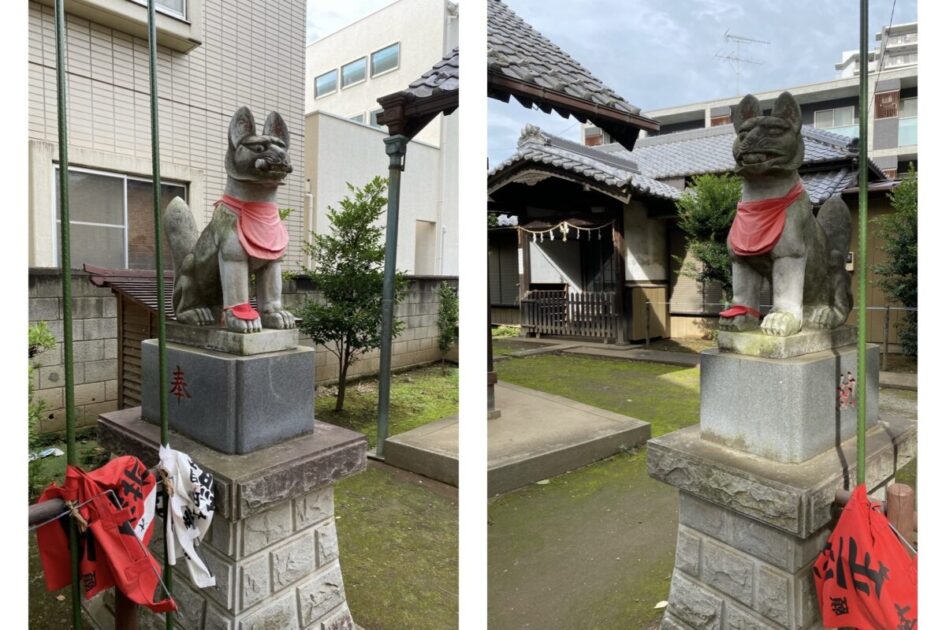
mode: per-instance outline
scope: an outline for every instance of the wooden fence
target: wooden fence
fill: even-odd
[[[521,301],[522,327],[528,331],[540,335],[544,334],[613,339],[617,339],[620,317],[615,308],[615,292],[593,292],[573,293],[557,290],[531,290]]]

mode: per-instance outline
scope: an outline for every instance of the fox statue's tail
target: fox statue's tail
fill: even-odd
[[[849,250],[852,227],[850,211],[839,195],[833,195],[822,205],[817,218],[826,235],[829,253],[829,258],[834,264],[836,257],[840,257],[840,261],[843,266],[846,255]]]
[[[176,195],[169,203],[163,215],[163,223],[165,232],[169,245],[174,263],[175,275],[179,277],[181,270],[181,265],[187,255],[192,252],[199,235],[193,215],[185,201]]]

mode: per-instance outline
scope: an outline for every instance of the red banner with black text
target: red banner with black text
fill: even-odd
[[[864,484],[853,491],[825,548],[817,558],[812,569],[824,626],[830,628],[851,628],[857,630],[917,630],[917,566],[916,555],[912,559],[891,528],[879,505],[868,500]]]

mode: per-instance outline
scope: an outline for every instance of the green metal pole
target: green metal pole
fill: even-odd
[[[858,485],[865,483],[866,419],[866,345],[867,323],[866,317],[867,283],[867,186],[868,164],[867,148],[868,142],[868,69],[869,65],[867,48],[868,36],[868,0],[860,0],[860,47],[859,58],[860,62],[859,81],[859,162],[858,230],[859,234],[858,251],[858,310],[857,314],[858,328],[858,349],[856,390],[857,404],[857,472],[856,476]]]
[[[160,202],[161,196],[158,105],[157,95],[158,91],[156,75],[156,42],[155,9],[154,0],[148,0],[148,29],[152,162],[153,209],[155,237],[155,261],[158,309],[158,359],[160,415],[160,439],[163,446],[168,446],[168,405],[167,394],[169,387],[166,352],[165,304],[162,224]],[[170,593],[172,585],[172,568],[168,560],[167,546],[174,543],[165,535],[164,583]],[[165,615],[166,630],[173,630],[173,613],[169,611]],[[167,521],[170,517],[169,506],[165,511],[165,532],[167,532]],[[166,499],[165,506],[170,505]]]
[[[389,157],[389,177],[385,253],[382,304],[382,319],[379,376],[379,394],[377,430],[376,457],[383,459],[384,443],[388,434],[391,370],[391,354],[393,331],[393,310],[394,304],[398,221],[401,173],[404,168],[404,159],[409,138],[402,135],[395,135],[384,139],[386,152]]]
[[[55,15],[57,76],[57,97],[59,164],[60,214],[60,266],[62,281],[63,350],[66,421],[66,439],[67,463],[73,467],[78,464],[75,442],[74,369],[73,358],[73,338],[69,196],[67,102],[67,83],[65,73],[65,62],[66,36],[63,0],[55,0]],[[71,564],[71,590],[72,624],[74,629],[81,629],[81,600],[79,574],[78,533],[74,522],[68,527]]]

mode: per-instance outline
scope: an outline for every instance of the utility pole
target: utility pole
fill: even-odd
[[[736,95],[741,95],[741,86],[740,82],[741,74],[741,64],[747,63],[754,65],[762,65],[763,62],[741,56],[741,46],[744,44],[758,44],[769,45],[770,42],[732,34],[727,30],[724,34],[724,38],[727,44],[734,43],[736,47],[735,53],[729,52],[723,55],[719,50],[715,55],[717,58],[729,61],[734,69],[736,76]]]

